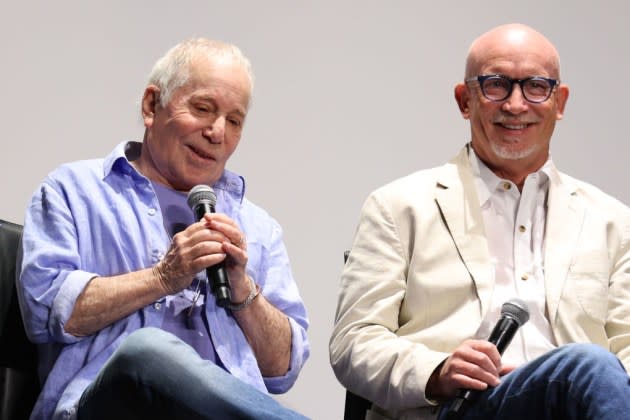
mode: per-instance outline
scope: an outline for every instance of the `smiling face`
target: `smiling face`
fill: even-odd
[[[548,158],[550,140],[557,120],[561,120],[568,95],[568,87],[561,85],[555,89],[547,101],[540,103],[531,103],[525,100],[520,87],[516,83],[509,98],[494,103],[483,96],[478,81],[458,84],[455,89],[455,95],[463,117],[470,120],[472,147],[481,160],[498,175],[512,180],[519,186],[529,173],[537,171]],[[480,75],[500,74],[512,79],[520,79],[536,76],[559,79],[559,69],[557,52],[551,43],[541,35],[530,28],[520,25],[506,25],[489,32],[478,39],[471,48],[467,63],[466,79]]]
[[[140,171],[151,180],[181,191],[186,191],[198,184],[212,185],[221,177],[226,163],[239,143],[249,103],[251,86],[247,71],[238,63],[230,59],[209,59],[205,57],[199,57],[190,62],[188,82],[174,91],[165,107],[160,104],[160,91],[155,85],[149,85],[145,90],[142,105],[143,118],[146,131],[140,158],[135,163]]]

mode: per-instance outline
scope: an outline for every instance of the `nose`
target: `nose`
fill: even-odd
[[[522,88],[519,84],[515,84],[509,97],[505,99],[502,106],[503,110],[512,114],[518,114],[527,111],[528,107],[528,103],[523,95]]]
[[[219,116],[214,120],[210,126],[205,128],[204,134],[210,141],[211,143],[215,144],[219,144],[223,143],[225,134],[225,130],[226,120],[224,116]]]

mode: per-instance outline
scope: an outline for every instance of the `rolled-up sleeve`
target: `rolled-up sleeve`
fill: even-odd
[[[262,378],[269,392],[277,394],[287,392],[295,382],[301,369],[309,356],[310,350],[306,332],[309,323],[307,317],[306,310],[291,272],[288,256],[282,238],[282,231],[279,225],[274,221],[266,256],[263,261],[261,275],[265,282],[262,286],[265,297],[277,308],[287,316],[291,330],[291,353],[289,369],[284,376]]]
[[[17,283],[18,296],[27,334],[30,340],[36,343],[46,343],[50,342],[71,343],[78,341],[78,337],[65,333],[64,326],[72,313],[76,300],[87,284],[96,274],[79,270],[80,256],[78,250],[75,222],[62,191],[48,178],[34,193],[26,213],[22,240],[21,271]]]
[[[302,367],[308,358],[310,351],[305,328],[291,318],[288,318],[290,324],[292,336],[291,353],[289,369],[285,375],[276,377],[263,377],[265,385],[270,393],[279,394],[287,392],[295,382]]]

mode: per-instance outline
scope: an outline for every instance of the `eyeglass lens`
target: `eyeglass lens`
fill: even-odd
[[[489,100],[499,101],[503,100],[510,96],[514,83],[518,83],[504,77],[496,76],[487,78],[483,83],[481,87],[484,94]],[[520,83],[525,99],[532,102],[543,102],[549,97],[553,86],[546,79],[540,79],[534,78],[525,80]]]

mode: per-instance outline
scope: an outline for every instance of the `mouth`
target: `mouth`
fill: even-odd
[[[188,148],[196,155],[201,158],[205,160],[216,160],[213,156],[206,153],[202,150],[195,147],[191,145],[188,145]]]
[[[526,129],[530,126],[534,124],[532,123],[525,123],[521,122],[517,123],[513,123],[495,122],[495,124],[499,126],[508,130],[520,131]]]

